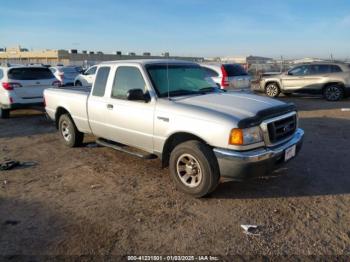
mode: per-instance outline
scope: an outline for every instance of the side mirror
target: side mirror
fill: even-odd
[[[127,100],[134,101],[141,101],[148,102],[150,99],[150,97],[148,93],[144,94],[144,91],[141,89],[132,89],[127,92]]]

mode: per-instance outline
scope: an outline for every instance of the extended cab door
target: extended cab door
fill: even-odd
[[[108,119],[108,126],[104,131],[102,137],[116,142],[142,149],[148,152],[153,152],[153,119],[155,104],[154,98],[147,102],[143,101],[131,101],[127,100],[127,94],[130,89],[141,89],[146,93],[149,89],[147,85],[146,78],[143,74],[142,68],[136,65],[120,65],[115,67],[111,73],[112,76],[111,85],[108,89],[108,103],[103,110],[104,117]]]
[[[92,132],[95,136],[105,138],[106,132],[109,127],[109,119],[107,115],[107,107],[109,103],[109,97],[106,91],[107,84],[112,81],[112,77],[110,76],[111,66],[100,66],[97,72],[96,79],[92,91],[88,99],[87,109],[90,127]]]

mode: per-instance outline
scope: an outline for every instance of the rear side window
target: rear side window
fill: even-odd
[[[132,89],[138,89],[145,90],[145,82],[141,73],[138,68],[134,67],[119,67],[116,72],[116,73],[112,89],[112,97],[115,98],[122,99],[126,99],[128,91]]]
[[[227,76],[231,77],[236,76],[242,76],[247,75],[247,73],[244,68],[240,65],[236,64],[225,64],[223,66],[227,74]]]
[[[335,65],[331,65],[330,68],[331,68],[331,72],[335,73],[340,72],[342,72],[341,68],[339,66]]]
[[[8,78],[12,80],[36,80],[51,79],[55,78],[50,69],[46,68],[33,68],[27,67],[29,68],[14,68],[9,70],[8,74]]]
[[[0,69],[0,79],[2,79],[4,75],[3,72],[4,71]]]
[[[91,94],[94,96],[103,97],[105,93],[106,85],[108,78],[110,70],[110,67],[100,67],[97,73],[93,89],[93,93]]]
[[[203,68],[205,72],[207,78],[208,77],[218,77],[219,75],[217,72],[211,69],[204,67]]]

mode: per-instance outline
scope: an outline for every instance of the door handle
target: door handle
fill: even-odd
[[[112,110],[114,106],[111,104],[107,104],[107,109]]]

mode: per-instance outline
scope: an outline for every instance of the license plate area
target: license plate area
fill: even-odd
[[[290,147],[285,150],[285,154],[284,158],[285,162],[286,162],[291,159],[295,157],[296,153],[296,145],[294,145]]]

